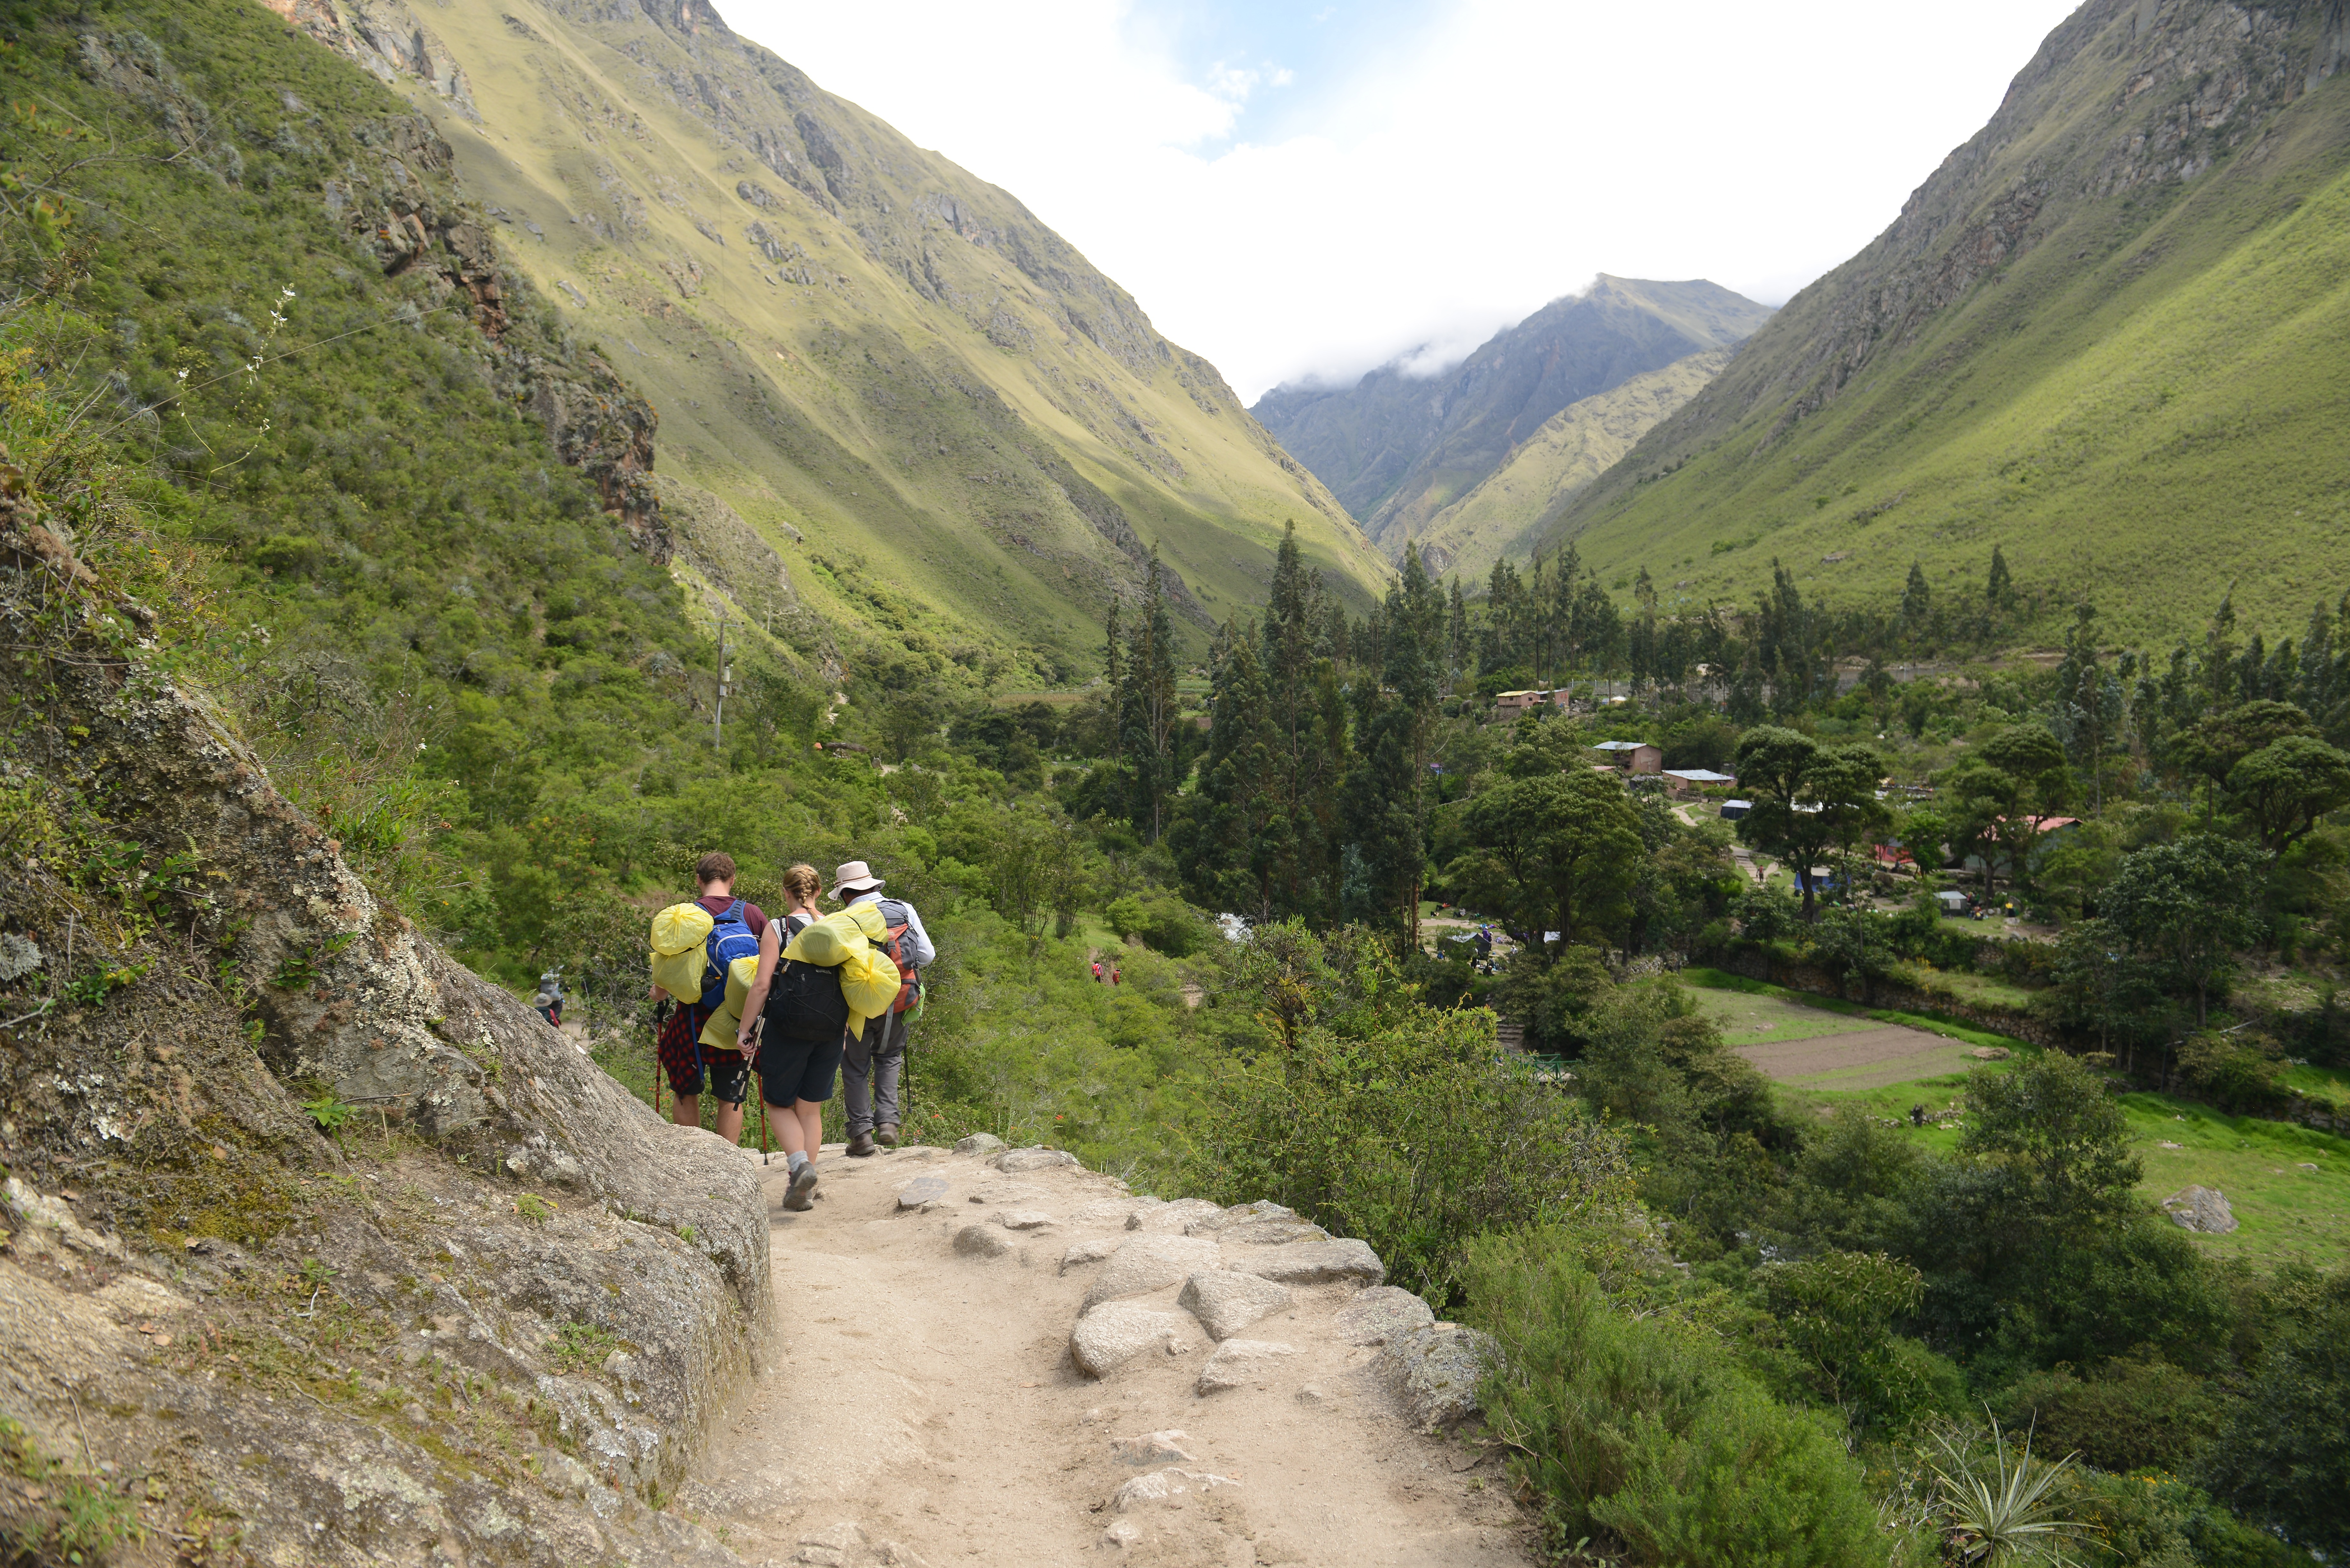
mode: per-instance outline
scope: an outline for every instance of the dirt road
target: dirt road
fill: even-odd
[[[1285,1346],[1246,1365],[1239,1386],[1201,1395],[1202,1366],[1219,1346],[1176,1301],[1184,1282],[1162,1283],[1120,1303],[1171,1314],[1172,1332],[1096,1380],[1072,1360],[1072,1327],[1117,1248],[1156,1236],[1151,1248],[1191,1249],[1211,1271],[1248,1264],[1239,1238],[1188,1240],[1176,1221],[1212,1205],[1157,1205],[1076,1166],[1003,1173],[975,1155],[910,1149],[852,1162],[834,1147],[820,1161],[823,1196],[809,1213],[782,1212],[783,1161],[765,1168],[780,1342],[774,1362],[673,1505],[714,1529],[746,1563],[1028,1564],[1109,1561],[1159,1564],[1377,1564],[1512,1568],[1530,1562],[1499,1465],[1456,1442],[1414,1434],[1375,1350],[1333,1322],[1361,1282],[1292,1284],[1290,1300],[1231,1342]],[[1073,1248],[1101,1261],[1067,1262]]]

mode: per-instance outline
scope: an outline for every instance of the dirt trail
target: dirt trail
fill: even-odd
[[[1135,1294],[1126,1305],[1175,1314],[1178,1328],[1097,1381],[1074,1364],[1071,1328],[1108,1262],[1063,1262],[1074,1245],[1102,1255],[1136,1241],[1247,1264],[1258,1256],[1233,1241],[1184,1240],[1180,1220],[1212,1205],[1148,1206],[1113,1179],[1070,1166],[1003,1173],[982,1155],[910,1149],[849,1161],[834,1147],[820,1162],[823,1195],[811,1212],[783,1211],[784,1162],[764,1166],[779,1341],[773,1363],[673,1505],[712,1527],[746,1563],[1036,1564],[1106,1561],[1159,1564],[1377,1564],[1519,1568],[1525,1524],[1496,1462],[1459,1441],[1414,1434],[1378,1350],[1350,1344],[1333,1316],[1355,1299],[1359,1282],[1292,1285],[1292,1304],[1237,1331],[1236,1341],[1278,1342],[1296,1351],[1246,1366],[1241,1386],[1201,1397],[1195,1388],[1215,1343],[1176,1302],[1181,1281]],[[1171,1429],[1182,1454],[1122,1462],[1119,1444]],[[1117,1495],[1137,1478],[1174,1493],[1157,1501]],[[1139,1204],[1150,1229],[1127,1228]]]

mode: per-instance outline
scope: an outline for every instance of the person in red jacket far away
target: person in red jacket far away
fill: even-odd
[[[1104,981],[1104,970],[1102,964],[1097,960],[1090,964],[1092,977],[1097,984]]]

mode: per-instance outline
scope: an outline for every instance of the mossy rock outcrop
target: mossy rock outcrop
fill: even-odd
[[[732,1395],[753,1376],[771,1327],[766,1219],[751,1165],[715,1137],[663,1123],[529,1008],[465,970],[373,898],[328,836],[285,799],[215,707],[151,661],[141,610],[35,540],[70,541],[10,470],[0,560],[0,625],[27,659],[0,746],[6,805],[0,993],[0,1413],[14,1421],[0,1473],[0,1542],[55,1544],[80,1528],[93,1549],[136,1535],[192,1561],[733,1562],[713,1538],[660,1511]]]

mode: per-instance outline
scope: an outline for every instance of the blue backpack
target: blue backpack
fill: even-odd
[[[708,961],[699,1011],[704,1018],[716,1013],[725,1002],[728,970],[735,959],[758,956],[760,941],[750,931],[743,919],[744,902],[738,898],[725,912],[717,916],[704,944]]]

